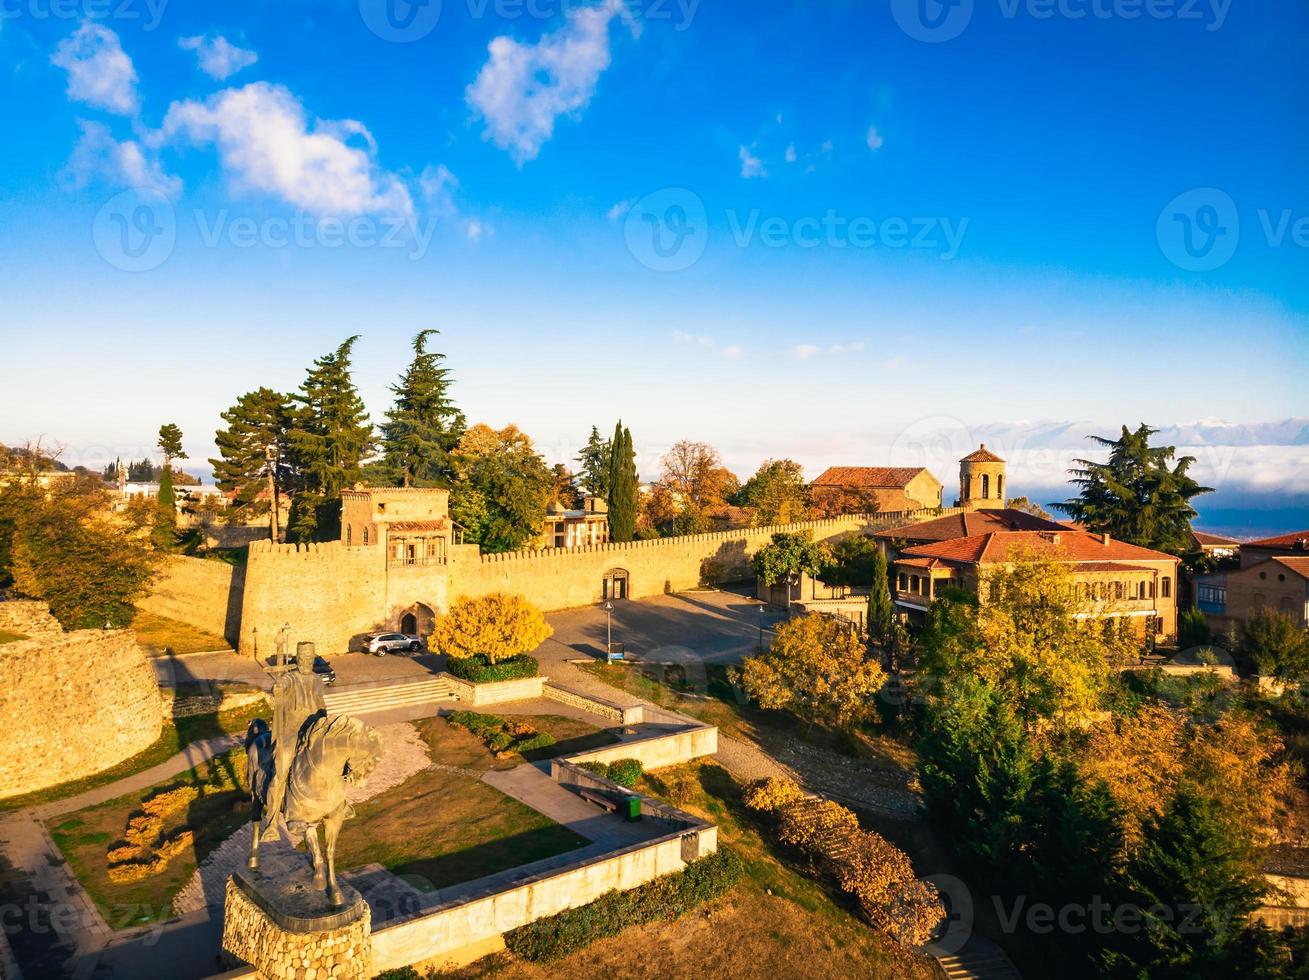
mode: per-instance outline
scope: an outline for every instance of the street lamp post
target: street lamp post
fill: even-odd
[[[606,613],[607,623],[607,632],[606,661],[612,653],[613,644],[612,643],[612,615],[613,605],[607,599],[604,604],[603,608]]]
[[[761,599],[757,604],[758,620],[758,652],[763,653],[763,631],[764,627],[763,623],[764,603]]]

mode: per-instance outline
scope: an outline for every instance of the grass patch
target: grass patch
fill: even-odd
[[[190,625],[145,611],[139,610],[132,622],[131,627],[141,647],[151,656],[166,656],[229,649],[230,645],[224,638]]]
[[[244,822],[249,820],[248,792],[240,788],[244,778],[245,753],[239,749],[202,764],[169,781],[71,814],[52,818],[48,824],[51,835],[70,867],[114,930],[172,917],[172,899],[191,876],[198,864]],[[109,852],[121,841],[130,818],[142,812],[142,803],[159,792],[183,786],[194,787],[202,792],[192,802],[162,819],[160,834],[167,837],[189,828],[194,838],[158,872],[134,881],[112,882],[109,876]]]
[[[0,630],[0,644],[4,644],[23,640],[28,638],[26,635],[8,631]]]
[[[421,888],[437,889],[451,886],[583,846],[585,839],[470,775],[428,768],[396,787],[356,807],[359,815],[347,824],[338,844],[338,868],[345,869],[377,861]],[[432,750],[433,762],[478,771],[504,766],[473,735],[437,717],[414,723]]]
[[[24,795],[0,801],[0,812],[53,803],[103,786],[146,770],[167,760],[195,741],[218,737],[225,734],[243,734],[252,718],[258,716],[271,718],[271,709],[265,705],[254,705],[219,714],[205,714],[165,721],[160,737],[150,747],[111,768],[90,776]]]

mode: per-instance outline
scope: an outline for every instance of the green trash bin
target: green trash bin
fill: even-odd
[[[638,821],[641,817],[641,797],[632,795],[626,798],[625,815],[625,819],[630,822]]]

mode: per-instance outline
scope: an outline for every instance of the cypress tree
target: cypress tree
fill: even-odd
[[[339,533],[340,495],[343,490],[362,478],[364,462],[373,448],[373,428],[350,373],[352,348],[359,338],[355,335],[347,339],[334,351],[315,360],[294,400],[297,404],[294,426],[287,435],[294,462],[300,472],[308,492],[297,497],[291,522],[291,534],[299,540],[333,538]]]
[[[232,407],[220,416],[228,425],[214,436],[221,457],[210,459],[216,483],[221,489],[235,494],[234,505],[239,507],[253,504],[262,492],[267,491],[270,508],[270,537],[275,541],[279,540],[280,498],[293,487],[295,473],[287,451],[287,436],[292,423],[293,411],[290,397],[262,386],[258,390],[241,395]]]
[[[418,333],[413,342],[414,357],[399,383],[390,387],[396,398],[382,426],[382,449],[384,466],[391,478],[403,486],[427,486],[448,484],[454,473],[449,456],[466,428],[466,419],[449,398],[450,370],[440,365],[445,355],[426,349],[427,337],[440,332],[429,328]]]
[[[160,476],[158,493],[156,501],[156,517],[152,536],[156,547],[161,550],[169,550],[175,547],[177,539],[175,497],[170,468],[165,465]]]
[[[630,541],[634,539],[638,505],[638,480],[631,431],[623,427],[620,420],[616,427],[612,445],[610,472],[609,523],[611,540],[621,542]]]
[[[886,559],[882,548],[877,546],[871,556],[871,572],[870,593],[867,620],[867,626],[870,638],[878,644],[885,644],[894,633],[894,610],[889,590],[889,582]]]

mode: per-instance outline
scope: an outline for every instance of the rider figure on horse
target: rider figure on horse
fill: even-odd
[[[288,778],[298,743],[304,732],[318,719],[327,715],[320,679],[297,657],[288,659],[289,624],[279,632],[277,639],[277,664],[270,672],[273,677],[273,701],[272,742],[273,770],[268,788],[259,833],[263,842],[275,841],[279,836],[278,819],[283,813]]]

